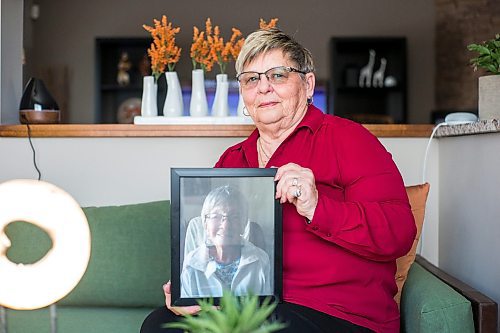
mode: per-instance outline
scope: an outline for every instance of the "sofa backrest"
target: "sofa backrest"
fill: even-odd
[[[79,283],[71,293],[57,303],[61,305],[80,306],[154,307],[164,304],[162,284],[170,279],[170,201],[165,201],[118,206],[83,208],[84,212],[87,217],[92,237],[91,257],[87,270]],[[17,262],[25,262],[26,258],[37,257],[37,253],[45,253],[50,243],[45,234],[32,227],[26,227],[26,224],[11,224],[6,232],[14,244],[12,251],[7,253],[10,259]],[[15,240],[23,239],[22,243]]]

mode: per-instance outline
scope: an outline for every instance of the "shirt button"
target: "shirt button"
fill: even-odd
[[[312,229],[316,231],[319,229],[318,226],[313,226]]]
[[[327,237],[331,237],[332,235],[329,231],[326,235]]]

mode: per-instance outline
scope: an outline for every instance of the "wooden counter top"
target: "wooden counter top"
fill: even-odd
[[[255,129],[255,125],[144,125],[110,124],[59,124],[55,125],[30,125],[32,137],[246,137]],[[367,124],[363,126],[378,137],[429,137],[434,126],[429,124],[424,124],[412,125],[408,124],[388,125],[373,125]],[[27,137],[28,131],[26,125],[0,125],[0,137]]]

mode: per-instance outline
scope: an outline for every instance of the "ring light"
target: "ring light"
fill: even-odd
[[[35,180],[13,180],[0,184],[0,305],[13,309],[28,310],[45,307],[59,300],[68,294],[78,283],[86,270],[90,256],[91,243],[89,226],[86,217],[77,202],[68,194],[59,188],[49,183]],[[10,223],[15,221],[25,221],[33,224],[46,231],[52,241],[52,247],[43,258],[32,264],[17,264],[10,261],[6,256],[7,249],[11,244],[5,233],[5,227]]]

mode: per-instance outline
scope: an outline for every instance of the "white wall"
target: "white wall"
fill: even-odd
[[[36,150],[37,162],[42,174],[42,179],[58,186],[70,193],[82,206],[94,205],[98,206],[144,202],[170,198],[170,167],[212,167],[225,149],[244,138],[34,138],[33,143]],[[37,174],[33,166],[31,149],[27,138],[10,138],[0,137],[0,182],[16,178],[36,178]],[[421,168],[425,147],[427,140],[422,138],[381,139],[391,153],[402,174],[406,185],[421,183]],[[438,210],[437,201],[438,186],[436,178],[438,162],[437,158],[437,150],[432,150],[430,159],[429,178],[432,185],[424,231],[424,254],[430,261],[437,263]]]
[[[439,221],[439,264],[444,270],[494,299],[498,303],[500,303],[500,290],[498,286],[500,279],[500,268],[498,257],[500,253],[500,156],[499,152],[500,142],[500,134],[488,134],[443,138],[439,139],[440,162],[439,183],[440,188],[439,199],[440,206]]]

